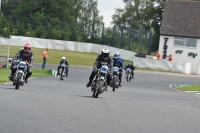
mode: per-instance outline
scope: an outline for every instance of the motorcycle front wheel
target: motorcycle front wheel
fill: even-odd
[[[104,83],[104,81],[100,81],[98,86],[98,90],[97,88],[95,98],[97,98],[99,94],[101,94]]]
[[[22,75],[23,74],[19,73],[17,75],[16,85],[15,83],[15,89],[19,89],[21,77]]]
[[[63,80],[63,70],[61,70],[60,76],[60,80]]]
[[[116,84],[117,82],[116,76],[114,79],[113,77],[113,90],[114,92],[117,86]]]

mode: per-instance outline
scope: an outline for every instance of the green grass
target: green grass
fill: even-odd
[[[8,77],[10,74],[10,69],[4,68],[2,69],[0,69],[0,83],[9,82],[10,80],[9,81]],[[31,77],[46,76],[51,76],[51,73],[50,75],[49,70],[45,69],[32,69],[33,75],[32,73]]]
[[[193,85],[183,85],[175,86],[176,89],[183,91],[200,91],[200,84],[195,84]]]
[[[64,50],[60,50],[50,49],[48,50],[49,58],[47,60],[47,64],[59,64],[60,61],[62,56],[65,56],[68,61],[68,62],[70,65],[85,66],[92,66],[94,63],[98,55],[98,54],[95,53],[79,52]],[[42,54],[44,50],[45,49],[37,48],[32,48],[32,52],[34,53],[34,62],[37,63],[41,63],[43,62],[42,58]],[[13,57],[18,52],[21,47],[15,46],[11,46],[10,51],[10,57]],[[125,60],[124,60],[126,65],[127,63],[131,61]]]
[[[47,60],[47,64],[59,64],[60,60],[61,60],[62,56],[65,56],[68,61],[70,65],[87,66],[92,66],[98,54],[92,53],[79,52],[63,50],[59,50],[49,49],[48,52],[49,56]],[[42,54],[44,50],[45,49],[37,48],[32,48],[32,52],[34,53],[34,62],[37,63],[41,63],[43,62],[42,58]],[[12,46],[10,52],[10,56],[12,57],[18,52],[21,47]]]
[[[2,68],[4,69],[0,69],[0,83],[8,82],[8,80],[9,82],[8,77],[10,73],[10,69]]]
[[[8,50],[9,46],[7,45],[1,45],[0,43],[0,56],[8,56]]]

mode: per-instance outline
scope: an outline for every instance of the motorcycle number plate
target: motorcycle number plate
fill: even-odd
[[[118,67],[114,67],[114,69],[113,70],[117,72],[118,70],[119,72],[119,68]]]
[[[105,79],[102,75],[100,79],[103,80]]]
[[[109,72],[108,71],[108,67],[106,66],[102,66],[100,72],[105,73]]]
[[[67,65],[64,63],[61,64],[62,68],[63,67]]]
[[[129,68],[127,68],[126,71],[130,72],[132,70]]]
[[[23,71],[22,70],[18,70],[18,73],[23,73]]]

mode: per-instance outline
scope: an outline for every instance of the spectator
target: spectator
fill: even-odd
[[[170,53],[168,60],[168,61],[172,62],[173,58],[171,54]]]
[[[46,64],[46,61],[48,57],[48,49],[47,47],[44,51],[42,56],[43,60],[42,69],[44,69]]]
[[[156,51],[156,56],[158,61],[160,59],[160,55],[159,51]]]

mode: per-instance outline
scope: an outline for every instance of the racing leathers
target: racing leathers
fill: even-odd
[[[63,61],[63,58],[60,62],[60,64],[57,69],[57,77],[60,73],[59,72],[60,67],[61,69],[61,64],[64,63],[65,63],[66,67],[66,78],[68,75],[68,62],[65,58]]]
[[[33,59],[33,53],[31,51],[28,53],[25,52],[24,49],[21,49],[15,56],[12,61],[12,64],[10,68],[11,69],[11,73],[9,77],[11,81],[13,80],[13,76],[16,71],[17,68],[13,66],[17,65],[15,64],[17,60],[27,61],[28,65],[27,63],[27,72],[25,78],[25,82],[28,83],[28,76],[29,78],[32,74],[31,67],[32,67]]]
[[[113,58],[113,67],[118,67],[119,69],[119,86],[121,86],[121,82],[122,74],[123,70],[121,69],[124,69],[125,65],[123,59],[121,58]]]
[[[109,74],[112,74],[113,65],[112,60],[109,56],[106,58],[105,58],[101,55],[99,55],[96,60],[93,66],[93,70],[89,78],[89,82],[87,83],[86,87],[89,87],[91,84],[94,78],[98,71],[98,69],[100,69],[103,64],[101,63],[107,63],[109,66],[108,65],[109,69],[109,73],[107,77],[107,85],[110,85],[110,81],[111,75]],[[107,91],[107,86],[106,89]]]

